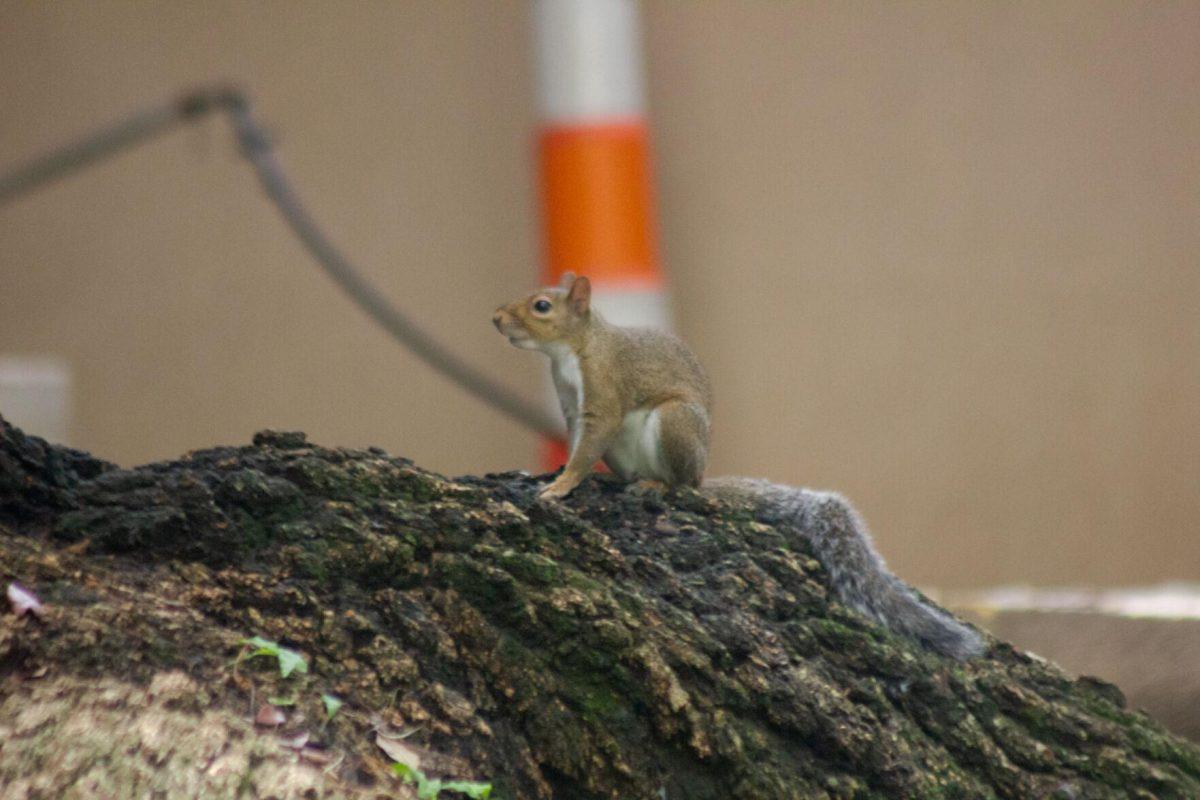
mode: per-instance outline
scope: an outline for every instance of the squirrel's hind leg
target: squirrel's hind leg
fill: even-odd
[[[694,404],[676,400],[660,404],[654,412],[658,419],[660,463],[665,474],[659,477],[671,486],[699,486],[706,464],[709,436],[709,419],[705,410]]]

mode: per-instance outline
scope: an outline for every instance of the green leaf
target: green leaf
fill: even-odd
[[[268,654],[273,655],[279,646],[276,642],[270,641],[258,636],[252,637],[241,640],[240,644],[257,648],[264,654]],[[269,653],[262,651],[270,651]]]
[[[441,788],[440,781],[431,781],[419,770],[413,768],[402,762],[394,762],[392,766],[393,771],[402,776],[406,783],[415,783],[417,787],[417,794],[418,800],[428,800],[436,797]]]
[[[298,671],[306,674],[308,670],[307,663],[303,656],[296,652],[287,648],[279,647],[275,657],[277,657],[282,677],[286,678],[294,671]]]
[[[418,800],[436,800],[441,792],[445,790],[463,793],[474,800],[489,800],[493,786],[489,783],[458,781],[444,782],[438,779],[429,779],[424,773],[401,762],[394,762],[391,767],[395,773],[403,777],[406,783],[416,783]]]
[[[493,786],[489,783],[457,781],[445,783],[443,789],[460,792],[475,800],[489,800]]]
[[[244,656],[244,658],[252,658],[260,656],[273,657],[277,659],[282,676],[286,678],[294,671],[308,673],[307,663],[303,656],[297,652],[281,646],[276,642],[266,639],[260,636],[255,636],[241,640],[241,644],[255,648],[252,652]],[[242,660],[243,656],[239,656],[238,661]]]
[[[296,697],[270,697],[267,701],[269,704],[277,706],[294,706],[296,703]]]
[[[327,719],[332,719],[337,713],[340,708],[344,705],[343,701],[329,694],[323,694],[321,698],[326,711]]]

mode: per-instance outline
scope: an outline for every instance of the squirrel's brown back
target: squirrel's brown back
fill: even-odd
[[[708,377],[696,356],[681,340],[668,332],[649,328],[623,328],[610,325],[593,312],[592,339],[581,353],[581,360],[586,361],[585,376],[610,382],[622,399],[623,410],[652,407],[668,400],[675,399],[698,405],[711,414],[712,390]]]

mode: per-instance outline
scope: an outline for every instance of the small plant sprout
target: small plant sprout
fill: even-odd
[[[323,694],[321,698],[325,708],[327,720],[331,720],[337,713],[344,703],[343,701],[329,694]]]
[[[396,762],[391,766],[394,772],[402,777],[406,783],[416,784],[418,800],[436,800],[442,791],[451,791],[461,793],[474,800],[489,800],[493,786],[489,783],[462,781],[444,781],[437,779],[429,779],[424,773],[401,762]]]
[[[302,673],[308,673],[308,666],[304,657],[297,652],[281,646],[276,642],[264,639],[260,635],[241,640],[240,644],[254,649],[248,653],[244,651],[238,657],[237,662],[247,659],[263,656],[272,657],[277,660],[282,677],[286,678],[295,671]]]

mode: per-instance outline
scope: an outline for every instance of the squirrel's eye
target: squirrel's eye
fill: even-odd
[[[551,302],[545,299],[540,299],[533,304],[534,310],[539,313],[548,313],[551,309],[552,305]]]

